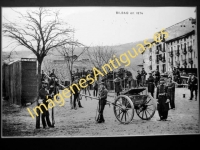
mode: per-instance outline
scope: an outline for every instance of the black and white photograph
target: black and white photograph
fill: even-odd
[[[194,135],[199,134],[199,117],[198,52],[197,29],[197,7],[183,7],[179,6],[167,7],[150,6],[146,7],[120,6],[107,7],[101,6],[65,6],[61,7],[1,7],[2,29],[1,40],[2,44],[1,51],[1,94],[1,138],[41,138],[62,137],[66,138],[77,137],[107,137],[173,135]]]

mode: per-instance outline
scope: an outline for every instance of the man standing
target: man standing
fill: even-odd
[[[137,83],[137,87],[139,87],[141,83],[141,75],[139,70],[137,71],[138,73],[136,77]]]
[[[192,100],[194,96],[193,95],[194,90],[195,92],[195,100],[197,100],[197,87],[198,89],[197,84],[197,78],[196,78],[194,73],[193,72],[190,80],[189,79],[190,93],[190,99],[188,100]]]
[[[79,108],[83,108],[80,101],[79,96],[80,92],[79,94],[80,90],[79,92],[78,88],[75,87],[77,86],[73,86],[73,89],[75,93],[74,95],[73,106],[75,110],[77,109],[76,104],[76,102],[78,102]],[[79,80],[78,76],[75,76],[75,79],[73,83],[77,84],[78,85]]]
[[[116,78],[114,79],[115,87],[115,92],[117,96],[120,95],[121,90],[122,92],[121,78],[120,79],[119,74],[116,74]]]
[[[168,116],[169,104],[170,100],[169,102],[169,97],[167,93],[168,88],[167,87],[165,84],[165,83],[164,79],[162,79],[160,80],[160,84],[159,86],[158,84],[156,97],[158,100],[157,108],[160,119],[159,121],[166,121],[166,120]]]
[[[154,81],[154,76],[153,78],[152,73],[149,73],[149,77],[147,81],[148,83],[148,92],[150,92],[152,97],[154,97],[154,88],[155,90]]]
[[[98,81],[95,80],[93,86],[94,91],[93,92],[93,96],[95,96],[96,97],[98,93]]]
[[[155,86],[157,87],[159,83],[160,79],[160,73],[158,69],[158,67],[155,72]]]
[[[170,102],[170,106],[172,110],[173,109],[174,111],[175,107],[175,83],[172,82],[172,78],[170,75],[168,78],[167,88],[168,86],[168,92],[167,90]]]
[[[143,69],[145,68],[142,68],[141,75],[141,83],[144,88],[144,85],[146,80],[146,76],[147,74],[145,70]]]
[[[42,117],[41,116],[42,120],[43,128],[53,127],[54,127],[51,123],[49,117],[48,104],[47,99],[48,101],[48,95],[49,93],[47,89],[47,82],[45,81],[42,82],[42,87],[39,92],[39,96],[42,101],[39,101],[40,105],[42,102],[46,107],[46,108],[42,105],[41,106],[42,112],[43,110]],[[47,110],[46,109],[47,107]],[[48,127],[47,126],[48,124]]]
[[[106,83],[102,82],[98,85],[100,85],[99,90],[99,105],[98,103],[99,107],[99,111],[98,109],[99,113],[98,116],[96,121],[98,122],[96,123],[104,123],[105,122],[103,114],[104,109],[107,101],[107,97],[108,91],[105,86],[104,84]]]

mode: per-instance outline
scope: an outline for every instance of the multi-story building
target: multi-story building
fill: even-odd
[[[182,21],[165,29],[165,33],[166,31],[168,33],[168,37],[162,37],[163,40],[161,42],[157,43],[154,41],[151,42],[152,46],[151,48],[147,48],[143,54],[144,63],[143,65],[146,71],[150,72],[157,69],[158,68],[161,73],[170,72],[171,72],[174,67],[179,68],[185,69],[186,68],[198,68],[198,62],[197,55],[198,57],[197,51],[196,20],[192,18],[188,18],[188,19]],[[145,46],[148,47],[148,45]]]

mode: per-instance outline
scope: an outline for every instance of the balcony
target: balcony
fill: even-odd
[[[166,62],[165,57],[164,55],[162,58],[162,61],[163,63]]]
[[[173,51],[171,51],[170,53],[169,51],[169,56],[172,57],[173,57]]]
[[[182,52],[185,56],[187,53],[186,49],[185,48],[183,51],[182,49]]]
[[[149,56],[149,60],[152,61],[152,56]]]
[[[191,64],[193,64],[193,59],[192,58],[188,58],[188,62]]]
[[[175,56],[179,56],[180,54],[179,50],[176,50],[175,54],[177,55]]]
[[[188,46],[188,51],[191,53],[193,51],[192,46]]]
[[[187,62],[185,58],[184,60],[183,58],[182,63],[184,66],[187,66]]]
[[[161,61],[162,61],[162,55],[159,55],[158,59]]]

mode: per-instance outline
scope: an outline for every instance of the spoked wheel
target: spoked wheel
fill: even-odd
[[[114,105],[113,107],[115,116],[119,122],[124,123],[122,124],[127,124],[131,122],[133,118],[134,114],[134,108],[133,104],[131,100],[128,96],[124,95],[119,95],[116,99],[113,105]]]
[[[144,120],[148,120],[152,118],[154,116],[156,109],[156,107],[152,99],[148,96],[147,97],[146,101],[139,106],[137,107],[136,112],[139,117]]]

